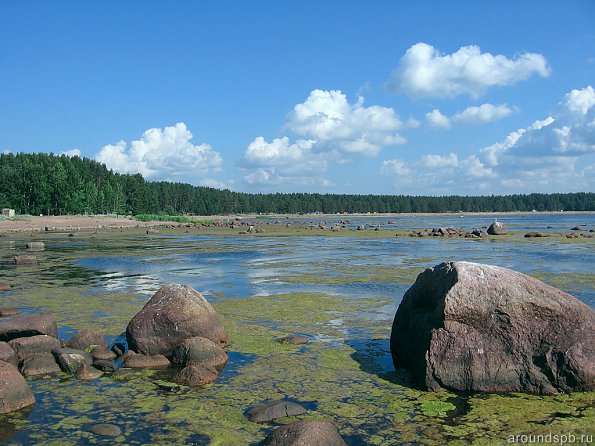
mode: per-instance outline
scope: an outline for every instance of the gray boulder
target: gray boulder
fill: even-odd
[[[268,401],[253,407],[249,409],[246,415],[249,420],[253,422],[260,423],[268,422],[277,419],[300,415],[305,413],[308,411],[304,407],[297,403],[283,400],[276,400],[272,401]]]
[[[0,414],[13,412],[35,404],[35,399],[28,384],[15,366],[6,362],[0,361]]]
[[[495,221],[488,227],[487,232],[490,235],[506,235],[507,233],[507,226],[500,222]]]
[[[521,392],[544,394],[595,389],[595,312],[574,297],[533,278],[505,268],[466,262],[447,262],[425,270],[406,293],[396,313],[392,328],[390,344],[395,367],[408,367],[424,387],[435,391],[446,389],[458,391]]]
[[[126,335],[130,349],[148,355],[162,354],[169,357],[175,348],[186,339],[197,336],[208,338],[222,347],[227,346],[229,342],[228,336],[217,314],[208,302],[200,293],[188,286],[173,284],[167,284],[162,287],[133,318],[128,325]]]
[[[323,421],[299,421],[291,424],[282,426],[274,430],[263,442],[263,446],[345,446],[346,444],[332,423]]]

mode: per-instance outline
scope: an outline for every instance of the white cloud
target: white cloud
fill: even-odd
[[[453,116],[453,121],[468,124],[483,124],[498,121],[510,115],[516,111],[516,109],[512,108],[505,104],[499,105],[495,105],[488,103],[486,103],[479,106],[475,106],[469,107],[463,111]]]
[[[183,180],[195,183],[201,180],[196,176],[203,176],[212,171],[218,172],[223,161],[219,153],[215,151],[207,144],[194,145],[191,141],[193,136],[184,123],[178,123],[174,126],[170,126],[163,129],[153,128],[146,130],[139,140],[132,141],[129,145],[124,141],[104,146],[95,157],[97,161],[105,163],[107,167],[121,173],[140,173],[147,179]]]
[[[459,164],[458,156],[454,153],[450,153],[450,154],[446,156],[436,155],[426,155],[422,156],[421,161],[422,166],[428,168],[448,168],[457,167]]]
[[[438,109],[435,109],[425,114],[426,120],[430,127],[438,128],[447,129],[451,127],[451,123],[449,118],[441,113]]]
[[[381,173],[393,178],[394,185],[400,193],[466,194],[470,195],[488,193],[500,194],[513,193],[595,191],[595,90],[590,86],[580,90],[573,90],[563,98],[552,115],[511,133],[501,141],[479,150],[463,159],[454,152],[447,155],[427,154],[405,165],[401,160],[386,160],[379,169]]]
[[[321,176],[326,172],[328,164],[325,154],[314,152],[312,149],[316,142],[315,140],[300,140],[292,144],[288,137],[277,138],[268,143],[263,137],[257,137],[248,147],[239,165],[250,172],[245,175],[244,179],[248,184],[273,185],[282,183],[299,185],[305,182],[309,184],[323,184],[326,180]]]
[[[431,45],[421,42],[411,46],[401,58],[398,66],[393,72],[386,86],[393,91],[403,93],[413,97],[434,97],[438,98],[451,97],[463,94],[476,98],[481,96],[489,87],[498,86],[508,86],[527,79],[535,73],[546,78],[550,73],[550,69],[544,56],[534,53],[522,53],[512,60],[503,55],[493,55],[489,53],[482,53],[479,47],[475,45],[465,46],[453,53],[444,55]]]
[[[70,157],[74,157],[75,156],[80,157],[81,155],[81,151],[78,149],[70,149],[72,150],[62,151],[58,154],[63,155]]]
[[[345,94],[338,90],[317,90],[312,91],[304,102],[296,105],[288,115],[285,128],[300,137],[316,140],[318,150],[332,150],[353,154],[376,155],[383,147],[402,144],[406,141],[396,131],[406,127],[392,108],[377,106],[364,107],[364,98],[360,96],[357,102],[353,104],[349,103]]]
[[[202,186],[214,188],[219,189],[229,189],[231,190],[235,184],[235,182],[233,179],[225,181],[221,181],[216,179],[210,178],[204,178],[200,180],[200,185]]]

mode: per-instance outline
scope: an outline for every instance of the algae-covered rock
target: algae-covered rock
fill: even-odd
[[[161,354],[169,357],[175,348],[186,339],[197,336],[208,338],[222,347],[228,345],[229,341],[228,336],[215,311],[204,297],[198,292],[189,286],[173,284],[167,284],[162,287],[133,318],[128,325],[126,335],[130,349],[147,355]]]
[[[528,276],[505,268],[466,262],[447,262],[424,271],[404,296],[394,318],[390,343],[395,366],[410,368],[424,387],[430,390],[448,389],[462,391],[550,393],[593,390],[595,386],[595,312],[573,296]]]
[[[0,361],[0,414],[13,412],[35,404],[35,399],[28,384],[19,371],[13,364]]]
[[[172,379],[176,383],[194,387],[202,387],[207,384],[214,382],[218,378],[219,372],[216,368],[210,365],[198,364],[194,364],[186,367],[179,371]]]
[[[61,368],[65,373],[74,374],[85,364],[91,365],[93,361],[91,354],[85,351],[69,348],[55,348],[52,352]]]

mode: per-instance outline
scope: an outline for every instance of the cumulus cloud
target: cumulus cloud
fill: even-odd
[[[459,194],[554,192],[588,191],[595,190],[595,90],[589,86],[583,89],[573,90],[566,94],[551,115],[507,135],[503,140],[484,148],[464,158],[453,152],[447,155],[427,154],[406,164],[400,160],[387,160],[382,163],[379,172],[392,178],[395,185],[401,193],[416,193]]]
[[[194,145],[191,141],[193,136],[184,123],[178,123],[163,129],[152,128],[145,131],[140,139],[132,141],[129,145],[124,141],[104,146],[95,157],[97,161],[105,163],[107,167],[121,173],[141,173],[146,179],[186,180],[195,183],[200,181],[198,175],[203,176],[212,171],[220,171],[220,167],[223,161],[221,155],[215,151],[207,144]]]
[[[297,104],[287,116],[283,130],[298,138],[293,143],[289,136],[274,139],[269,142],[262,136],[257,137],[249,145],[238,165],[245,170],[244,181],[252,185],[315,185],[327,187],[332,184],[323,176],[332,163],[343,164],[358,156],[375,156],[385,147],[400,145],[407,141],[397,132],[403,128],[419,126],[418,121],[411,119],[403,123],[393,108],[378,106],[364,106],[364,98],[360,96],[355,103],[350,103],[346,95],[338,90],[312,90],[304,102]]]
[[[323,176],[327,169],[328,162],[324,154],[313,151],[316,140],[299,140],[292,144],[288,137],[277,138],[269,142],[263,137],[259,136],[250,143],[239,165],[250,172],[243,177],[246,183],[253,185],[275,185],[283,183],[296,185],[305,184],[317,184],[321,185],[328,184]]]
[[[475,45],[465,46],[451,54],[441,54],[439,50],[428,44],[421,42],[410,47],[400,61],[387,84],[387,88],[392,91],[406,94],[413,97],[441,98],[458,96],[464,94],[476,98],[482,96],[489,87],[498,86],[508,86],[527,79],[535,74],[546,78],[550,73],[550,69],[544,56],[536,53],[522,53],[515,58],[510,59],[503,55],[493,55],[489,53],[482,53],[479,47]]]
[[[450,118],[441,113],[438,109],[435,109],[430,112],[426,113],[425,117],[429,127],[447,129],[451,127]]]
[[[516,111],[516,108],[512,108],[505,104],[495,105],[488,103],[481,104],[483,105],[469,107],[463,111],[454,115],[452,119],[456,122],[467,124],[483,124],[498,121],[510,115]]]
[[[377,106],[364,107],[364,98],[360,96],[356,103],[349,103],[346,95],[339,90],[316,90],[312,91],[304,102],[296,105],[293,110],[288,116],[285,128],[297,136],[315,140],[318,150],[336,150],[340,152],[370,155],[376,155],[383,147],[402,144],[406,141],[396,131],[405,127],[393,108]]]

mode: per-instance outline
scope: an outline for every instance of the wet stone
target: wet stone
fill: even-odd
[[[115,361],[111,360],[97,360],[93,362],[93,367],[107,373],[111,373],[115,372],[119,368],[117,363]]]
[[[21,366],[21,373],[25,376],[34,376],[49,375],[61,372],[60,366],[56,362],[54,356],[50,353],[45,353],[28,357],[26,357]]]
[[[288,335],[290,336],[283,337],[278,339],[277,341],[281,343],[288,344],[297,345],[301,345],[305,344],[309,342],[309,340],[306,336],[298,335]]]
[[[331,422],[317,421],[300,421],[277,428],[264,440],[263,445],[272,446],[296,446],[300,445],[317,446],[345,446],[346,444],[338,432],[336,427]]]
[[[111,424],[107,424],[103,423],[101,424],[97,424],[91,427],[89,431],[96,435],[101,436],[112,437],[116,437],[121,435],[121,429],[117,425]]]
[[[74,374],[85,364],[92,364],[92,357],[90,353],[80,350],[69,348],[57,348],[51,351],[54,355],[61,368],[65,373]]]
[[[218,378],[219,372],[214,366],[200,364],[196,365],[190,365],[182,369],[171,379],[176,383],[194,387],[202,387],[207,384],[214,382]]]
[[[85,381],[89,381],[100,378],[104,373],[104,372],[94,367],[87,364],[83,364],[76,373],[75,375],[77,379]]]
[[[60,341],[50,336],[44,335],[37,335],[35,336],[17,338],[10,341],[8,343],[15,351],[19,360],[22,360],[29,356],[44,353],[51,353],[53,349],[60,348]]]
[[[92,346],[99,346],[107,348],[108,347],[102,334],[96,330],[91,328],[89,328],[80,331],[73,336],[66,344],[67,347],[80,350],[86,350]]]
[[[18,366],[19,361],[16,353],[12,347],[8,343],[4,342],[0,342],[0,361],[5,361],[3,362],[9,363],[15,366]]]
[[[0,321],[0,341],[9,341],[16,338],[38,335],[48,335],[57,338],[57,323],[54,317],[46,315],[20,315],[5,319]]]
[[[102,346],[97,346],[92,350],[91,354],[94,360],[111,360],[116,358],[117,356],[114,352],[106,347]]]
[[[305,413],[308,411],[304,407],[297,403],[284,400],[275,400],[271,401],[268,401],[249,409],[246,415],[250,421],[258,423],[265,423],[277,419],[300,415]]]
[[[37,257],[34,255],[17,255],[19,256],[14,256],[13,260],[15,265],[32,265],[37,264]]]
[[[163,368],[167,367],[171,365],[170,361],[163,355],[151,355],[135,354],[127,357],[125,361],[123,361],[123,367],[130,368]]]

